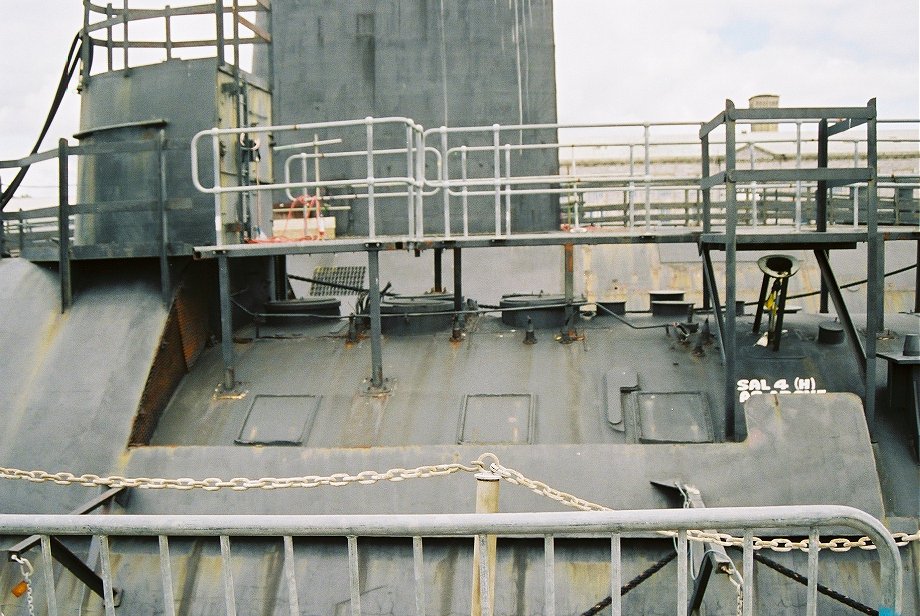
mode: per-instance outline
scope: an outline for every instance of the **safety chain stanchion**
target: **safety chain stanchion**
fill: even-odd
[[[13,589],[14,596],[19,597],[24,593],[26,594],[29,616],[35,616],[34,600],[32,588],[31,577],[34,571],[33,566],[27,558],[14,554],[10,556],[11,560],[19,564],[20,570],[24,580]]]
[[[89,487],[192,490],[199,489],[210,491],[229,489],[233,491],[328,487],[340,487],[353,484],[368,485],[383,481],[397,482],[405,480],[449,475],[460,471],[474,473],[485,471],[494,473],[510,483],[521,486],[569,507],[585,511],[613,511],[613,509],[575,496],[551,487],[543,482],[531,479],[516,470],[503,466],[494,453],[485,453],[469,465],[458,463],[420,466],[412,469],[394,468],[382,473],[370,469],[356,474],[338,473],[326,476],[306,476],[281,478],[269,477],[255,479],[238,477],[227,480],[212,477],[203,479],[102,476],[91,474],[76,475],[69,472],[52,473],[41,470],[22,470],[14,468],[0,467],[0,479],[21,480],[39,483],[49,482],[61,485],[78,485]],[[779,552],[788,552],[793,550],[808,551],[810,542],[807,538],[796,541],[788,538],[761,539],[755,536],[753,545],[755,550],[764,548]],[[725,547],[742,547],[744,542],[743,538],[720,532],[690,531],[686,534],[689,540],[716,543]],[[877,547],[865,536],[856,540],[837,538],[819,542],[819,548],[837,552],[846,552],[853,548],[869,551]],[[913,533],[900,532],[890,533],[896,545],[902,547],[910,543],[920,541],[920,530]],[[676,534],[666,531],[660,532],[668,537]]]

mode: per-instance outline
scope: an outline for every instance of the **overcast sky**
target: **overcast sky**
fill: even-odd
[[[554,9],[557,62],[558,117],[563,122],[706,120],[716,114],[730,97],[742,108],[750,96],[761,93],[780,94],[782,106],[859,105],[876,96],[881,118],[920,118],[920,11],[917,0],[706,0],[686,1],[556,0]],[[70,42],[82,23],[82,3],[78,0],[0,0],[0,159],[18,158],[29,151],[47,112]],[[71,137],[78,128],[78,96],[72,87],[42,149],[50,148],[60,136]],[[20,192],[40,193],[49,176],[42,172],[30,175]],[[2,170],[0,180],[8,182],[13,173]]]

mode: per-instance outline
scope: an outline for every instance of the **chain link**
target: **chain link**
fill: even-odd
[[[489,470],[511,483],[525,487],[536,493],[573,508],[588,511],[613,511],[613,509],[569,494],[550,487],[545,483],[528,478],[518,471],[502,466],[493,454],[484,454],[476,462],[485,465],[487,457],[491,456],[495,461],[489,464]],[[797,541],[786,538],[763,539],[754,536],[753,545],[754,549],[768,549],[778,552],[789,552],[796,549],[806,552],[810,549],[808,538]],[[866,535],[858,539],[836,538],[819,542],[819,548],[837,552],[846,552],[853,548],[868,551],[878,549]],[[725,547],[732,546],[742,547],[744,542],[743,538],[720,532],[688,531],[687,538],[693,541],[718,544]],[[920,530],[914,533],[897,532],[891,534],[896,545],[901,547],[915,541],[920,541]],[[663,535],[676,538],[676,533],[668,531],[660,531]]]
[[[35,616],[35,611],[31,580],[31,576],[34,571],[33,566],[27,558],[14,554],[10,555],[11,560],[18,563],[26,586],[26,594],[28,610],[30,616]]]
[[[437,465],[426,465],[411,469],[395,468],[382,473],[370,469],[357,474],[339,473],[326,476],[309,476],[278,478],[266,477],[255,479],[238,477],[227,480],[213,477],[201,479],[185,478],[172,479],[143,477],[105,476],[90,474],[77,475],[67,472],[50,473],[42,470],[25,471],[18,469],[0,467],[0,479],[18,479],[33,482],[50,482],[60,485],[76,485],[91,487],[189,490],[200,489],[207,491],[226,489],[237,491],[256,489],[270,490],[291,488],[338,487],[354,484],[368,485],[383,481],[397,482],[407,479],[423,478],[448,475],[459,471],[478,472],[482,467],[453,463]]]
[[[89,474],[76,475],[68,472],[51,473],[41,470],[24,470],[0,467],[0,479],[21,480],[39,483],[50,482],[59,485],[77,485],[88,487],[191,490],[215,491],[225,489],[234,491],[329,487],[340,487],[353,484],[369,485],[384,481],[397,482],[405,480],[449,475],[460,471],[472,473],[488,471],[511,483],[572,508],[584,511],[613,511],[613,509],[578,497],[554,488],[541,481],[529,478],[518,471],[502,465],[495,454],[485,453],[468,465],[457,463],[419,466],[411,469],[395,468],[382,472],[367,470],[356,474],[340,473],[324,476],[312,475],[286,478],[266,477],[255,479],[238,477],[227,480],[213,477],[203,479],[108,476]],[[795,540],[784,538],[763,539],[755,536],[753,543],[755,550],[768,549],[778,552],[809,551],[809,539]],[[866,536],[857,539],[837,538],[819,542],[819,547],[834,552],[845,552],[855,548],[869,551],[877,548]],[[743,539],[726,533],[699,531],[688,531],[687,538],[694,541],[715,543],[724,546],[743,546]],[[920,530],[914,533],[898,532],[891,535],[898,547],[920,540]],[[665,536],[677,536],[674,532],[660,531]]]

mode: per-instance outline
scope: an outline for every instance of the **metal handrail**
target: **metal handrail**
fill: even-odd
[[[130,68],[128,49],[160,49],[165,51],[167,61],[173,59],[173,49],[214,47],[219,64],[224,64],[224,46],[232,46],[234,50],[234,64],[239,65],[239,46],[244,45],[266,44],[271,43],[271,34],[259,25],[242,15],[270,11],[270,3],[260,0],[245,5],[235,0],[228,6],[221,0],[201,4],[158,8],[131,8],[128,0],[123,0],[123,7],[115,7],[110,3],[105,6],[95,4],[90,0],[84,0],[84,16],[82,36],[90,44],[83,47],[83,79],[89,78],[91,46],[107,49],[107,71],[113,71],[113,50],[122,49],[124,70]],[[172,36],[172,20],[176,18],[196,17],[213,16],[215,24],[215,37],[211,39],[185,40],[174,40]],[[129,38],[130,24],[155,19],[163,19],[165,36],[160,40],[133,40]],[[223,19],[226,14],[232,17],[232,33],[230,37],[225,36]],[[244,38],[240,33],[240,25],[253,34]],[[115,28],[121,28],[122,38],[117,40],[113,35]],[[93,38],[92,34],[101,31],[105,33],[105,39]],[[101,20],[91,22],[90,17],[97,15],[103,16]]]
[[[586,194],[618,192],[628,195],[629,227],[637,224],[636,205],[644,206],[645,227],[651,226],[653,219],[652,193],[664,190],[701,190],[699,176],[667,177],[653,174],[651,150],[659,146],[679,145],[685,142],[652,140],[651,130],[661,127],[688,126],[699,128],[703,123],[684,122],[567,124],[561,123],[424,128],[408,118],[394,117],[267,127],[201,131],[192,141],[193,182],[199,190],[213,194],[250,192],[283,189],[289,199],[294,199],[293,190],[352,189],[347,194],[322,192],[324,202],[368,200],[369,218],[373,217],[372,199],[406,198],[409,218],[408,237],[417,238],[432,235],[423,226],[421,200],[442,193],[445,221],[449,221],[454,199],[459,200],[463,210],[463,235],[468,235],[468,199],[476,197],[492,197],[495,202],[495,235],[510,234],[511,198],[524,195],[569,195],[576,228],[580,225],[580,203]],[[212,140],[212,149],[218,149],[219,135],[353,127],[365,125],[372,134],[373,126],[388,122],[403,122],[407,128],[406,143],[401,146],[376,147],[370,134],[363,150],[346,144],[344,150],[320,151],[318,147],[305,151],[313,142],[301,144],[301,151],[289,155],[283,163],[284,181],[260,186],[218,186],[216,167],[214,186],[206,188],[200,183],[197,152],[199,140],[208,134]],[[551,130],[641,128],[644,138],[630,142],[629,172],[585,173],[585,166],[591,167],[595,161],[572,157],[570,161],[560,161],[558,174],[526,175],[513,173],[511,152],[558,151],[602,147],[605,143],[572,143],[555,140],[549,143],[529,143],[522,136],[527,132]],[[336,159],[354,160],[364,157],[368,163],[368,176],[322,180],[308,175],[306,162]],[[800,228],[803,194],[814,182],[803,181],[781,181],[739,183],[739,188],[750,193],[757,217],[758,191],[784,188],[795,189],[795,226]],[[374,158],[406,156],[405,173],[374,178]],[[744,144],[796,142],[795,167],[800,168],[803,158],[801,144],[809,140],[801,135],[802,118],[798,118],[795,139],[758,138],[749,134]],[[878,184],[885,190],[920,187],[911,176]],[[465,140],[478,133],[491,144],[449,145],[450,135],[462,135]],[[482,157],[480,175],[470,177],[468,158],[477,154]],[[852,224],[859,225],[859,185],[852,190],[854,211]],[[853,145],[854,164],[858,164],[860,144],[866,139],[853,138],[841,142]],[[518,133],[518,143],[501,143],[503,134]],[[634,148],[643,148],[643,153],[638,161],[633,156]],[[279,146],[274,151],[296,150],[295,146]],[[293,178],[298,160],[301,170],[298,179]],[[441,232],[446,239],[450,237],[449,224]],[[917,123],[913,120],[891,120],[890,123]],[[368,235],[373,239],[377,234],[372,225]],[[452,170],[458,159],[461,168]],[[636,193],[644,193],[644,199],[636,197]],[[352,206],[332,206],[339,210]],[[914,142],[910,138],[896,142]]]
[[[159,537],[161,569],[164,597],[173,598],[170,568],[167,536],[220,537],[224,580],[225,603],[230,613],[235,613],[235,597],[230,562],[230,537],[275,537],[285,539],[285,575],[291,596],[297,596],[292,550],[288,550],[291,537],[347,537],[353,616],[361,615],[358,537],[413,537],[416,595],[424,597],[422,537],[477,537],[477,543],[484,543],[487,536],[520,537],[545,537],[545,570],[552,571],[554,537],[611,538],[611,593],[613,614],[620,614],[620,537],[624,535],[676,530],[678,568],[676,614],[687,614],[688,531],[707,528],[739,529],[744,532],[742,577],[745,614],[753,614],[753,533],[759,529],[809,529],[808,614],[816,613],[819,529],[844,527],[871,538],[879,553],[881,594],[880,614],[899,615],[903,606],[902,565],[897,546],[883,524],[870,515],[852,507],[826,505],[800,506],[638,510],[626,511],[462,514],[374,515],[279,515],[87,516],[18,514],[0,515],[0,535],[41,535],[43,550],[52,535],[99,536],[100,542],[106,613],[114,615],[113,572],[108,536]],[[51,560],[43,557],[41,565],[47,589],[55,587]],[[484,557],[479,564],[480,578],[488,580],[490,561]],[[46,591],[50,615],[57,615],[57,599]],[[551,575],[544,589],[546,597],[554,598],[555,588]],[[488,608],[489,592],[482,592],[481,607]],[[555,613],[552,601],[547,601],[547,614]],[[418,601],[417,613],[424,614],[424,601]],[[172,613],[172,600],[166,602],[167,613]]]

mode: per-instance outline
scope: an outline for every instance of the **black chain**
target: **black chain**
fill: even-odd
[[[879,611],[818,583],[817,588],[818,592],[854,609],[862,613],[874,616],[879,616]],[[804,585],[808,584],[807,577],[773,560],[766,557],[755,551],[753,555],[755,560],[787,577]],[[737,548],[737,546],[731,546]]]
[[[671,561],[675,559],[677,555],[676,551],[672,551],[620,588],[620,597],[624,596],[629,592],[651,577],[655,573],[660,570]],[[612,603],[612,597],[608,596],[581,614],[581,616],[594,616]]]

